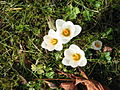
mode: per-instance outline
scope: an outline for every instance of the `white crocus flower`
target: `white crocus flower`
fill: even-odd
[[[67,66],[70,66],[74,68],[78,66],[81,66],[82,67],[86,65],[87,63],[87,62],[84,51],[80,49],[77,45],[72,44],[72,46],[71,44],[68,50],[67,48],[64,52],[64,56],[65,56],[62,61],[63,64]]]
[[[65,21],[61,19],[57,19],[56,22],[56,24],[57,32],[62,39],[62,43],[64,44],[69,42],[72,38],[76,36],[80,33],[82,28],[78,25],[74,25],[71,21]]]
[[[94,41],[92,44],[92,48],[95,50],[100,50],[102,47],[102,42],[98,40]]]
[[[42,47],[43,48],[44,48],[50,51],[56,50],[59,51],[63,49],[63,48],[62,44],[61,39],[57,33],[52,29],[50,29],[47,36],[46,34],[43,38],[44,40],[41,45]]]

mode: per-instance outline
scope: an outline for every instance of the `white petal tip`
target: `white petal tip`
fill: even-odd
[[[80,67],[82,67],[86,66],[87,62],[87,61],[86,57],[83,61],[82,59],[81,62],[79,64]]]
[[[74,37],[78,35],[78,33],[79,35],[82,29],[80,25],[74,25],[75,27]]]

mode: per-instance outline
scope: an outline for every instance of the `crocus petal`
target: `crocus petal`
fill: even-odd
[[[67,66],[70,66],[70,60],[66,58],[63,58],[62,63]]]
[[[92,48],[95,50],[100,50],[102,47],[102,42],[98,40],[94,41],[92,44]],[[97,43],[101,46],[100,47],[96,47],[95,44],[96,43]]]
[[[63,45],[62,44],[58,44],[55,46],[55,50],[60,51],[63,49]]]
[[[63,48],[61,38],[58,34],[59,33],[57,33],[52,29],[50,29],[48,33],[48,35],[46,35],[43,37],[44,41],[45,42],[41,44],[42,47],[49,50],[49,51],[53,51],[54,49],[58,51],[62,50]]]
[[[78,53],[82,56],[80,57],[83,58],[85,57],[85,54],[83,50],[78,50],[80,51],[76,50],[76,53]]]
[[[77,45],[73,44],[71,45],[70,46],[68,50],[67,48],[64,52],[64,56],[65,56],[62,62],[64,65],[69,65],[70,66],[74,68],[78,66],[81,66],[82,67],[86,65],[87,64],[87,60],[86,60],[84,51],[80,49]],[[75,56],[73,55],[80,55],[80,59],[79,56]],[[78,54],[76,54],[76,53],[77,53]],[[75,58],[74,59],[74,57],[75,57]],[[77,58],[78,58],[78,59],[77,60]],[[65,60],[66,60],[66,61],[65,62]],[[69,62],[70,63],[68,63],[68,62]],[[67,63],[67,64],[66,64],[66,63]]]
[[[45,43],[47,43],[47,45],[50,41],[51,37],[47,35],[46,34],[43,38]]]
[[[49,36],[55,36],[56,34],[56,32],[52,29],[50,29],[48,33]]]
[[[75,27],[74,38],[76,36],[81,32],[82,28],[78,25],[74,25]]]
[[[48,52],[49,51],[53,51],[55,48],[55,46],[51,45],[47,45]]]
[[[57,19],[56,22],[56,26],[57,30],[60,30],[62,26],[65,22],[65,21],[61,19]]]
[[[98,48],[94,46],[93,45],[93,49],[96,50],[100,50],[101,48],[102,47]]]
[[[46,49],[47,47],[47,45],[44,40],[41,45],[41,47]]]
[[[81,50],[77,45],[73,44],[71,45],[70,45],[69,49],[70,49],[76,52]]]
[[[80,33],[82,28],[78,25],[74,25],[71,21],[65,21],[61,19],[57,19],[56,22],[57,32],[58,34],[61,38],[63,44],[65,44],[69,42],[72,38],[76,36]],[[64,30],[68,30],[67,29],[69,30],[69,34],[68,35],[64,35],[64,32],[63,34]]]
[[[61,40],[63,44],[69,43],[68,42],[72,39],[63,39]]]
[[[70,49],[66,49],[64,52],[64,56],[69,59],[73,59],[71,58],[72,54],[72,51]]]
[[[78,62],[71,60],[70,63],[71,67],[75,68],[76,67],[78,66]]]
[[[83,67],[84,66],[87,64],[87,59],[85,58],[83,59],[81,59],[79,63],[79,66]]]
[[[73,35],[75,30],[75,26],[74,25],[71,21],[68,21],[64,23],[62,27],[62,29],[68,28],[68,30],[69,28],[72,35]]]
[[[66,21],[68,22],[65,22],[63,26],[73,26],[74,28],[74,24],[70,21]]]

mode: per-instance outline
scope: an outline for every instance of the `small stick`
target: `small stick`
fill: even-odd
[[[32,79],[35,80],[55,80],[66,81],[75,81],[77,79]]]

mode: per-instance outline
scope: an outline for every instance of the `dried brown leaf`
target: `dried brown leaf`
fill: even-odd
[[[88,79],[88,78],[83,69],[82,68],[78,68],[81,73],[81,74],[84,78]]]
[[[47,79],[50,80],[58,80],[56,81],[61,80],[62,81],[63,80],[70,81],[72,82],[62,83],[61,82],[60,87],[65,89],[66,90],[76,90],[81,88],[83,90],[111,90],[109,88],[101,84],[97,81],[90,79],[88,79],[87,75],[85,73],[82,69],[78,69],[81,71],[82,77],[75,76],[74,74],[68,74],[64,72],[57,70],[58,74],[65,75],[67,77],[72,78],[70,79]],[[55,89],[57,88],[56,85],[51,82],[45,81],[45,83],[47,83],[50,88]],[[48,80],[46,79],[40,79],[43,80]]]
[[[106,45],[103,49],[103,52],[112,52],[112,48],[107,46]]]
[[[64,76],[74,79],[77,77],[73,74],[68,74],[62,71],[58,70],[57,69],[58,74],[62,75],[66,75]]]
[[[83,78],[77,78],[76,81],[75,85],[77,85],[81,83],[82,85],[86,86],[87,90],[108,90],[110,89],[102,85],[98,82],[94,80],[87,79]]]
[[[87,90],[109,90],[109,88],[106,88],[106,87],[102,85],[98,82],[97,81],[88,79],[88,78],[84,71],[80,68],[79,70],[80,70],[83,77],[78,77],[73,74],[68,74],[61,71],[59,71],[59,74],[62,74],[72,79],[77,79],[75,80],[75,84],[74,85],[74,80],[71,84],[69,83],[64,83],[60,84],[62,85],[62,89],[63,88],[66,90],[72,90],[69,88],[76,87],[77,89],[77,85],[81,84],[87,88]],[[74,90],[74,89],[73,88],[73,90]]]
[[[76,88],[75,83],[71,82],[67,83],[61,83],[60,87],[65,89],[66,90],[77,90],[77,86]]]
[[[47,22],[50,29],[54,29],[55,30],[56,29],[54,24],[54,20],[49,16],[47,18]]]
[[[26,59],[24,61],[25,64],[31,65],[32,62],[30,60]]]
[[[19,75],[20,80],[22,84],[26,84],[27,82],[25,78],[23,76]]]
[[[57,89],[58,88],[54,83],[47,81],[43,81],[52,89]]]

